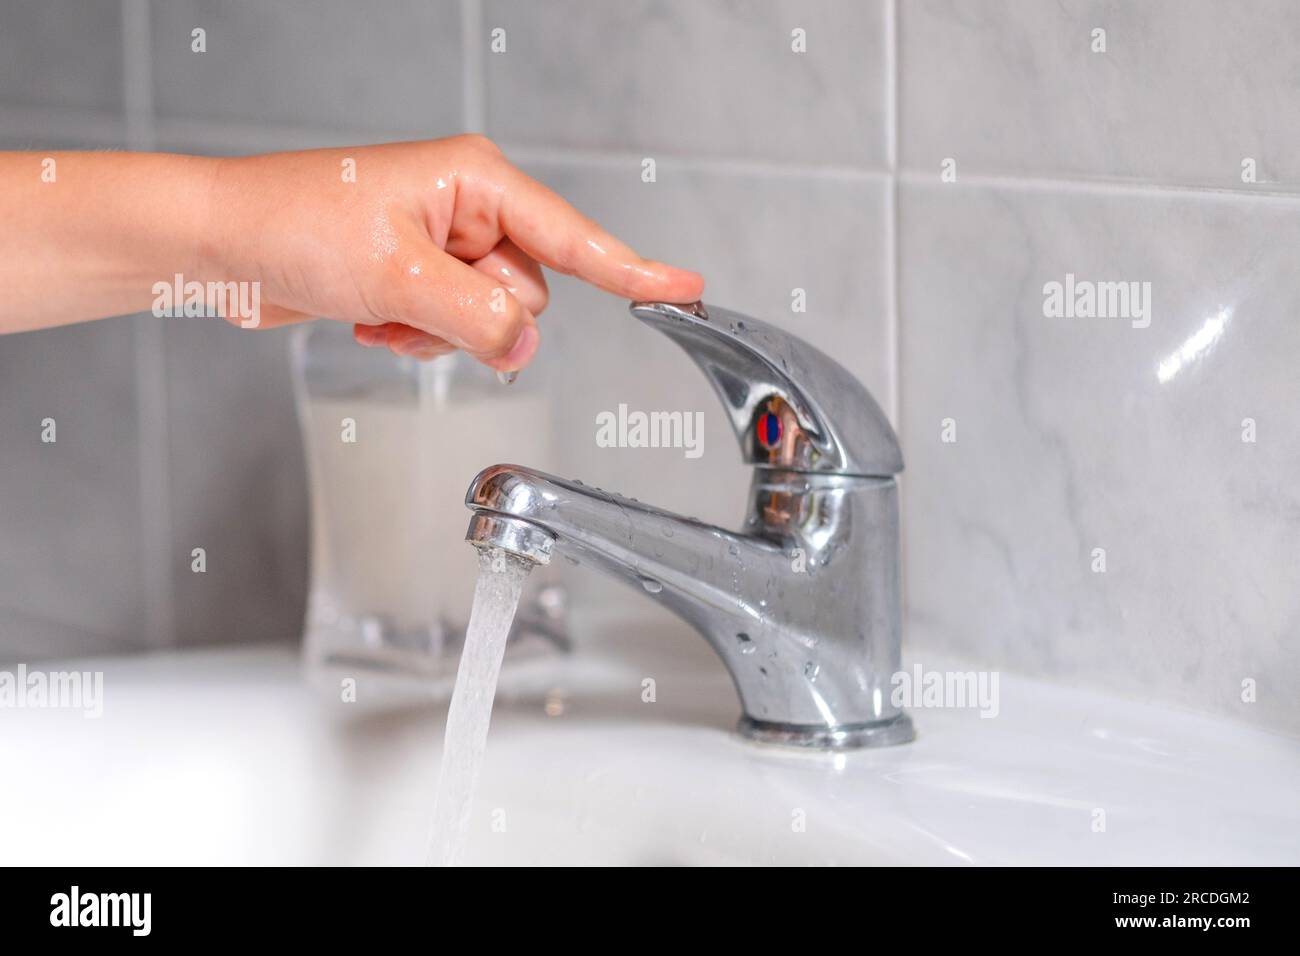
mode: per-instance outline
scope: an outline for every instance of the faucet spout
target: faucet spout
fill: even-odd
[[[595,567],[638,588],[699,630],[728,668],[742,703],[741,733],[758,740],[825,749],[904,742],[913,736],[909,719],[891,703],[889,679],[899,668],[897,586],[897,501],[893,479],[758,471],[751,492],[749,531],[737,533],[539,471],[512,465],[496,465],[482,471],[470,485],[465,502],[474,513],[466,539],[479,546],[501,547],[532,560],[555,553]]]
[[[550,548],[574,561],[595,567],[630,584],[639,585],[647,594],[691,620],[697,610],[736,613],[758,620],[763,609],[727,583],[737,568],[765,569],[770,580],[786,562],[777,542],[741,535],[612,493],[520,466],[496,465],[481,472],[471,484],[465,503],[475,511],[468,539],[478,544],[488,544],[527,556],[506,538],[507,528],[490,523],[498,515],[525,521],[551,536]]]

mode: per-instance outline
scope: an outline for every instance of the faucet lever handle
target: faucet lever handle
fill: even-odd
[[[891,424],[864,386],[836,361],[804,341],[768,323],[712,305],[635,302],[630,307],[632,314],[677,342],[704,372],[727,411],[747,464],[806,472],[885,477],[901,472],[904,466],[897,438]]]

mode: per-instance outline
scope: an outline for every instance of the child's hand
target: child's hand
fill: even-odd
[[[355,322],[354,336],[365,346],[386,346],[397,353],[426,359],[459,348],[497,370],[518,370],[531,359],[539,342],[535,317],[547,306],[548,291],[539,263],[628,299],[687,302],[699,299],[704,283],[698,274],[644,259],[556,195],[512,166],[489,140],[471,134],[444,140],[273,154],[217,161],[210,202],[211,227],[200,247],[200,269],[205,279],[260,281],[263,327],[319,316]],[[355,181],[350,180],[348,159],[354,161]]]

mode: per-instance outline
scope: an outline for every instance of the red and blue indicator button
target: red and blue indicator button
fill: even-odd
[[[774,449],[779,445],[782,433],[782,425],[780,416],[774,412],[768,410],[759,417],[756,426],[756,431],[759,442],[764,448],[770,451]]]

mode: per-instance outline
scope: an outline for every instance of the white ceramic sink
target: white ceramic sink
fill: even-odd
[[[765,750],[730,733],[739,708],[726,673],[696,636],[665,617],[638,626],[588,627],[603,638],[574,657],[518,671],[495,713],[468,854],[469,862],[512,864],[1300,864],[1300,742],[1239,726],[1001,675],[1000,716],[983,720],[973,711],[914,710],[920,737],[910,745],[838,756]],[[361,683],[361,702],[348,705],[305,688],[294,653],[278,649],[181,652],[56,665],[105,671],[104,716],[96,721],[74,712],[0,710],[1,819],[9,821],[0,861],[37,864],[352,863],[417,864],[424,856],[445,702],[396,708],[366,705],[374,687]],[[656,702],[642,702],[646,678],[655,680]]]

